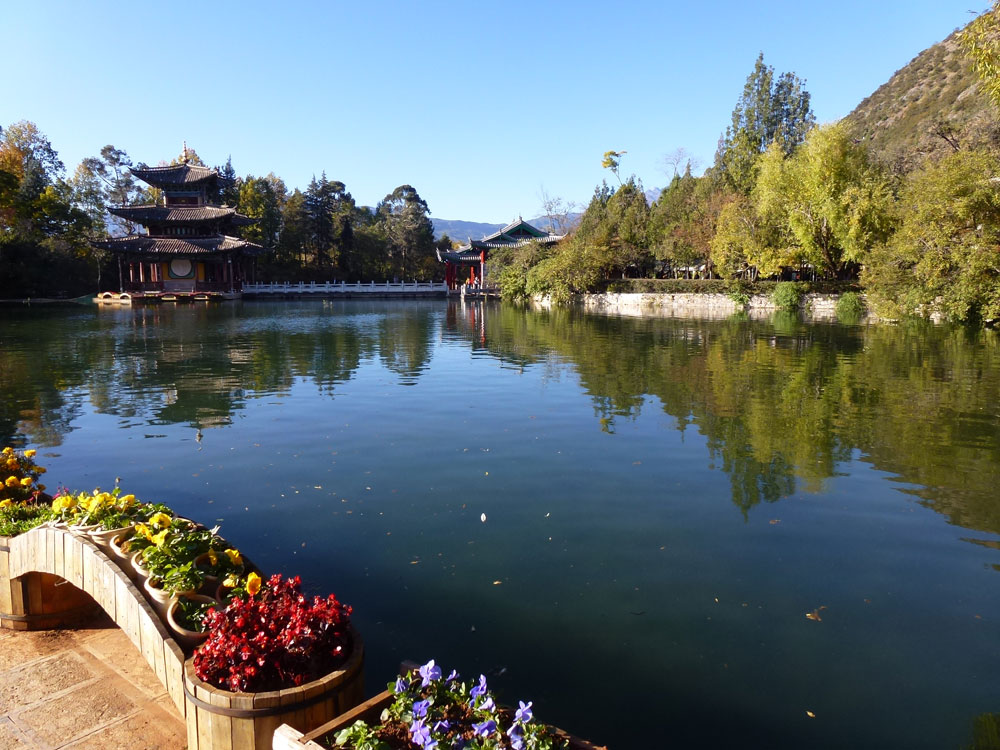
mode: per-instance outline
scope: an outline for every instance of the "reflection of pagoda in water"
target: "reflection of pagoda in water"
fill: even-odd
[[[120,281],[118,296],[106,291],[97,300],[109,302],[231,299],[240,297],[243,282],[248,276],[250,259],[264,251],[263,247],[235,236],[239,228],[255,221],[238,213],[234,208],[209,204],[208,197],[217,186],[219,177],[217,170],[188,164],[186,148],[184,162],[174,166],[151,167],[141,165],[132,169],[131,174],[163,192],[162,204],[135,206],[108,209],[114,215],[146,228],[146,234],[110,239],[96,244],[117,255]]]

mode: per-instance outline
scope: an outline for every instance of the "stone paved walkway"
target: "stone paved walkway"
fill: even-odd
[[[0,750],[70,750],[179,750],[186,747],[185,725],[166,692],[130,641],[111,619],[105,617],[73,630],[21,632],[0,629]]]

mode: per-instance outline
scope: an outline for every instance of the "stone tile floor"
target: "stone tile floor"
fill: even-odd
[[[75,629],[25,632],[0,630],[0,750],[179,750],[186,747],[185,725],[166,692],[124,633],[105,615]]]

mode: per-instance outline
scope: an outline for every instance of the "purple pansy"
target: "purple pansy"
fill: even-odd
[[[519,724],[513,724],[507,732],[513,750],[523,750],[525,744],[523,734],[523,727]]]
[[[471,689],[470,694],[474,697],[479,697],[483,695],[487,692],[487,684],[485,676],[481,674],[480,676],[478,685],[477,685]]]
[[[412,711],[414,718],[420,718],[426,716],[429,707],[431,703],[430,700],[424,700],[414,702]]]
[[[445,731],[449,730],[451,726],[450,722],[445,719],[436,722],[433,727],[433,732]]]
[[[497,727],[496,722],[491,719],[478,724],[473,724],[473,729],[475,736],[487,737],[495,732]]]
[[[398,677],[393,687],[393,692],[398,694],[406,691],[409,686],[407,682],[401,677]]]
[[[515,713],[515,720],[527,723],[531,721],[533,717],[533,714],[531,708],[533,702],[529,701],[526,705],[523,701],[519,701],[519,707]]]
[[[456,681],[459,677],[458,671],[453,669],[446,679],[447,682],[450,683]]]
[[[427,743],[431,742],[430,732],[430,728],[426,726],[422,720],[418,719],[410,725],[410,730],[412,742],[419,747],[426,748]]]
[[[423,679],[421,685],[422,687],[426,687],[432,682],[441,678],[442,674],[440,667],[437,667],[433,659],[419,668],[419,674]]]
[[[496,704],[491,696],[488,696],[484,702],[479,706],[479,710],[488,711],[492,711],[496,708]]]

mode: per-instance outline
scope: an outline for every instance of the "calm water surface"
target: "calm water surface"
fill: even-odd
[[[506,702],[532,698],[541,718],[611,747],[983,748],[1000,707],[1000,346],[996,333],[928,326],[874,327],[811,325],[781,317],[769,322],[618,319],[441,302],[361,302],[255,303],[134,309],[0,309],[0,442],[38,448],[50,480],[77,489],[111,486],[118,475],[127,490],[213,524],[267,571],[301,575],[307,588],[351,602],[367,647],[369,692],[390,679],[400,659],[433,659],[472,678],[485,671]]]

